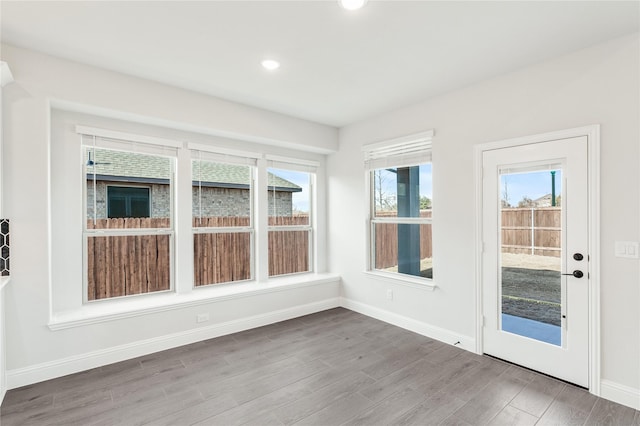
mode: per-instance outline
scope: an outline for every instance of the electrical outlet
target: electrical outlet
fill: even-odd
[[[387,292],[387,299],[389,300],[393,300],[393,291],[392,289],[388,289]]]
[[[201,323],[209,321],[209,314],[207,313],[201,313],[196,316],[196,321],[197,323]]]

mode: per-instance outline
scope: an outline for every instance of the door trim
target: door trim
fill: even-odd
[[[588,380],[590,393],[599,396],[601,392],[601,372],[600,299],[600,124],[588,126],[484,143],[475,146],[476,206],[476,222],[475,226],[476,256],[475,272],[476,276],[476,353],[483,354],[483,311],[482,296],[483,292],[482,283],[482,264],[483,242],[482,238],[483,210],[483,153],[492,150],[564,139],[582,136],[587,136],[588,152],[588,216],[589,250],[590,257],[589,270],[591,284],[589,290],[589,307],[588,311],[589,323],[589,376]]]

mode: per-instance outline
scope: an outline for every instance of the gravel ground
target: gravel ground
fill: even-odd
[[[561,299],[560,284],[560,272],[556,271],[506,267],[502,267],[502,307],[503,313],[530,319],[558,326],[561,324],[561,316],[560,303]]]

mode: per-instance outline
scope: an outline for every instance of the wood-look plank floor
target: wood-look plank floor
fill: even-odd
[[[20,425],[372,425],[640,425],[640,412],[593,396],[584,390],[491,358],[479,356],[344,309],[334,309],[315,314],[126,361],[9,391],[0,409],[0,422],[3,426]]]

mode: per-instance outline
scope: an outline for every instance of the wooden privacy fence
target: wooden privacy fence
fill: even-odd
[[[375,269],[384,269],[398,265],[398,225],[389,223],[375,223]],[[431,224],[411,225],[414,226],[419,226],[420,238],[420,259],[432,258],[432,228]],[[430,218],[432,210],[420,210],[420,216],[424,218]],[[396,213],[382,213],[378,212],[376,217],[395,217]]]
[[[95,236],[87,239],[88,251],[88,300],[93,300],[166,290],[170,288],[170,235],[155,234],[157,235],[108,236]],[[92,220],[88,221],[88,229],[128,229],[151,228],[169,228],[169,218],[120,218],[118,219],[98,219],[95,224]]]
[[[154,292],[170,289],[170,236],[160,234],[125,236],[93,236],[88,238],[88,300],[95,300],[113,297]],[[194,285],[198,286],[244,280],[251,278],[251,232],[204,233],[194,233]],[[303,230],[280,231],[269,231],[269,276],[309,271],[309,231]],[[88,222],[88,229],[120,229],[165,228],[170,227],[168,218],[127,218],[123,219],[102,219]],[[194,218],[193,227],[245,227],[249,225],[249,217],[208,217],[200,219]],[[307,216],[270,218],[270,225],[287,226],[306,226],[309,220]]]
[[[502,209],[501,220],[502,252],[531,254],[557,257],[561,256],[561,207],[545,207],[543,208],[514,208]],[[398,265],[398,224],[375,223],[375,254],[376,268],[380,270]],[[420,228],[420,259],[432,258],[432,228],[430,224],[422,224]],[[431,217],[431,210],[421,210],[421,217]],[[393,217],[395,213],[378,213],[377,217]]]
[[[545,207],[543,208],[506,208],[501,210],[501,225],[502,253],[532,254],[546,256],[561,257],[561,207]]]

